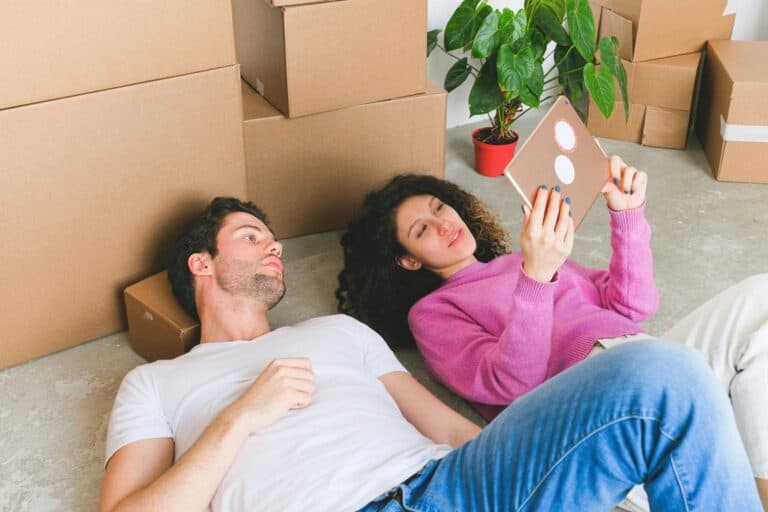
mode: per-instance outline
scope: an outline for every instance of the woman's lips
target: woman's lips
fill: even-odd
[[[449,244],[449,248],[455,244],[460,241],[463,237],[463,231],[462,229],[458,229],[454,234]]]

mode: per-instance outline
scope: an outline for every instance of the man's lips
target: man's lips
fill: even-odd
[[[263,260],[263,266],[275,269],[276,270],[281,273],[283,272],[283,266],[281,260],[276,257],[272,256]]]

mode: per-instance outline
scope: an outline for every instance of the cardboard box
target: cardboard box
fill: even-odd
[[[0,1],[0,33],[3,41],[0,45],[0,74],[3,78],[0,90],[0,109],[186,74],[236,64],[230,0],[184,0],[103,2],[84,0],[70,0],[65,2],[19,1]]]
[[[616,36],[620,44],[620,58],[630,61],[643,61],[702,51],[708,39],[730,39],[735,19],[734,11],[728,8],[728,0],[589,0],[599,37]]]
[[[347,224],[367,193],[397,174],[409,172],[417,172],[444,177],[446,92],[432,83],[425,94],[366,104],[326,113],[294,119],[286,118],[247,85],[243,83],[244,132],[248,182],[248,198],[266,211],[276,236],[283,238],[342,228]]]
[[[279,110],[291,118],[425,92],[426,82],[426,54],[427,0],[315,0],[309,5],[306,0],[233,0],[233,8],[237,55],[243,78]]]
[[[609,119],[604,118],[595,104],[590,100],[587,126],[594,135],[636,142],[649,146],[673,148],[685,148],[702,54],[698,52],[690,54],[642,62],[634,62],[622,61],[627,72],[627,89],[630,106],[629,120],[625,122],[624,109],[619,90],[616,85],[616,102],[613,113]]]
[[[768,170],[765,165],[768,160],[768,41],[739,41],[722,40],[709,42],[701,87],[700,113],[697,119],[696,130],[714,174],[718,180],[739,182],[768,183]]]
[[[163,271],[139,282],[125,289],[125,300],[130,344],[137,353],[147,360],[170,359],[187,352],[193,346],[199,343],[200,331],[200,324],[183,310],[173,295],[167,277],[167,272]]]
[[[245,174],[239,68],[229,67],[0,111],[0,239],[3,245],[3,277],[0,281],[0,367],[6,367],[126,328],[121,294],[125,286],[166,266],[169,248],[183,225],[216,195],[245,195]]]

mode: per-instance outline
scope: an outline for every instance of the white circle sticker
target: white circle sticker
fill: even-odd
[[[555,138],[556,142],[561,149],[566,152],[571,152],[575,149],[576,143],[576,138],[574,128],[566,121],[562,120],[555,123]]]
[[[575,178],[575,168],[571,160],[566,155],[559,155],[555,158],[554,165],[556,175],[561,182],[567,185],[572,183]]]

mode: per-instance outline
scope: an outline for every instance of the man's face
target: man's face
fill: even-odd
[[[243,212],[235,212],[226,216],[217,236],[217,244],[218,254],[212,260],[216,281],[222,289],[234,295],[248,296],[260,300],[269,310],[280,301],[285,293],[283,274],[283,266],[281,261],[282,245],[276,241],[273,234],[265,224],[253,215]]]

